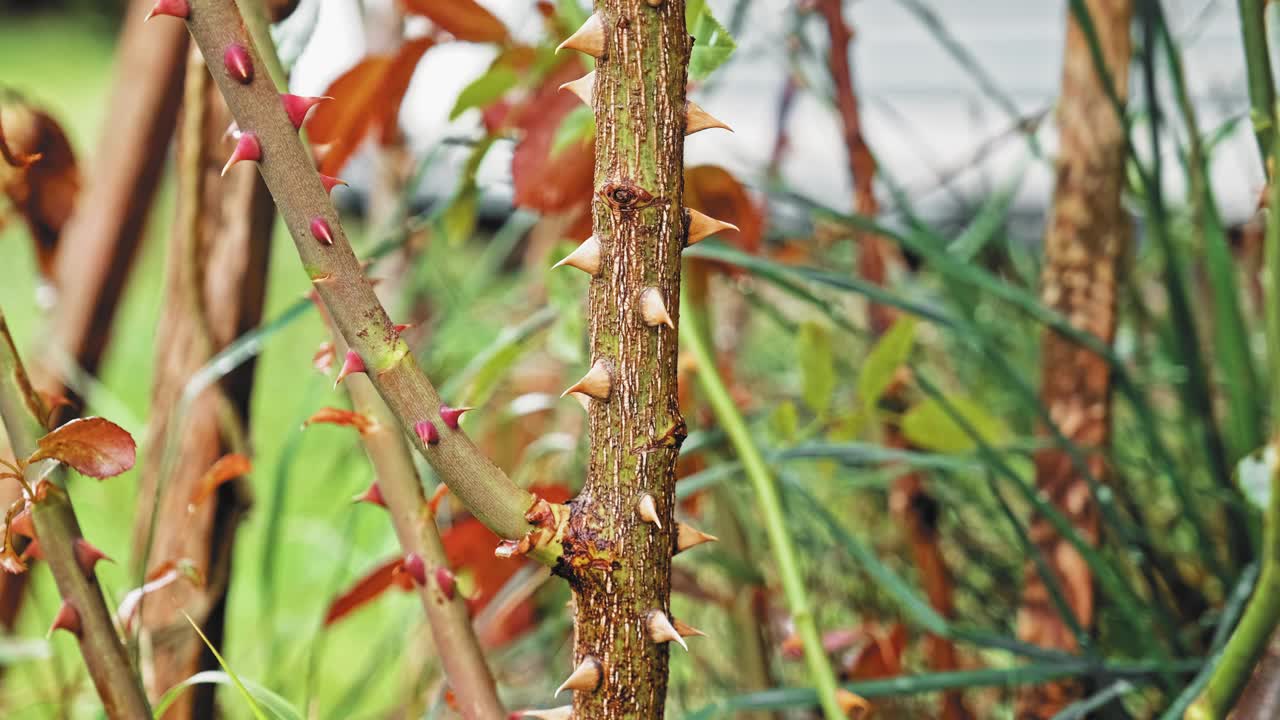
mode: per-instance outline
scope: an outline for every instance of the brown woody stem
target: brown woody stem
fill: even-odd
[[[641,296],[650,288],[657,288],[674,322],[678,319],[680,259],[687,232],[682,196],[686,69],[692,47],[686,28],[684,0],[597,0],[595,10],[603,29],[603,45],[595,73],[593,105],[596,116],[594,230],[601,252],[600,269],[590,282],[590,343],[592,367],[606,367],[610,378],[608,397],[589,401],[590,460],[584,488],[574,504],[566,550],[576,601],[574,668],[591,655],[601,663],[605,680],[595,692],[575,692],[573,717],[595,719],[663,717],[671,642],[651,642],[646,622],[652,610],[669,614],[671,554],[673,549],[674,465],[685,431],[676,396],[677,332],[664,324],[648,325],[642,316]],[[653,496],[662,526],[644,521],[635,508],[645,494]]]
[[[59,467],[47,485],[47,495],[33,505],[32,516],[43,555],[51,569],[61,597],[78,615],[80,628],[78,638],[82,655],[109,718],[149,718],[150,711],[144,691],[117,633],[94,572],[83,570],[77,560],[74,546],[82,534],[62,478],[66,472]],[[17,459],[28,457],[35,451],[38,439],[46,433],[41,421],[46,415],[43,403],[31,388],[0,308],[0,415]],[[34,486],[40,476],[40,467],[27,467],[27,479]]]
[[[428,446],[412,429],[419,421],[439,422],[440,397],[395,329],[363,273],[311,159],[297,135],[266,72],[256,72],[249,82],[238,82],[223,66],[223,53],[232,43],[244,46],[254,67],[267,67],[250,39],[234,0],[193,0],[187,24],[241,130],[255,134],[262,148],[259,167],[292,236],[305,269],[341,335],[362,360],[370,379],[397,419],[401,431],[475,517],[500,536],[513,540],[525,537],[533,527],[525,517],[536,498],[517,486],[460,431],[443,430],[439,442]],[[561,553],[558,540],[533,546],[530,555],[547,564],[554,564]],[[332,243],[317,242],[310,228],[315,219],[328,223]]]

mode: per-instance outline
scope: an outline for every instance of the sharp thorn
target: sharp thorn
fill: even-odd
[[[673,625],[678,633],[683,637],[707,637],[706,633],[683,622],[678,619],[673,620]]]
[[[700,131],[715,128],[725,129],[732,132],[732,128],[716,118],[692,101],[686,101],[686,135],[691,135]]]
[[[315,217],[310,224],[310,232],[314,238],[324,245],[329,246],[333,246],[333,235],[331,227],[327,220],[322,217]]]
[[[300,130],[305,121],[310,110],[320,103],[334,98],[326,96],[302,96],[286,93],[282,93],[280,97],[290,121],[295,128]]]
[[[605,39],[604,29],[599,13],[593,13],[580,28],[556,48],[557,53],[563,49],[572,49],[597,58],[603,55]]]
[[[256,162],[260,161],[262,156],[261,146],[255,133],[251,132],[242,132],[237,140],[236,146],[222,171],[220,175],[225,176],[232,166],[241,161]]]
[[[190,11],[190,7],[187,0],[158,0],[145,18],[144,22],[150,20],[154,17],[160,15],[175,17],[184,20],[189,17]]]
[[[460,420],[463,414],[473,409],[470,407],[452,408],[443,404],[440,408],[440,415],[445,425],[451,429],[455,430],[459,430]]]
[[[654,524],[661,530],[662,525],[658,514],[654,497],[650,494],[645,494],[640,499],[637,505],[637,511],[639,515],[645,522]]]
[[[688,549],[704,543],[718,541],[718,537],[703,532],[685,523],[677,523],[677,548],[676,553],[682,552]]]
[[[687,651],[688,647],[683,638],[672,624],[666,614],[662,610],[654,609],[649,612],[646,621],[649,636],[652,641],[659,644],[674,641]]]
[[[84,538],[80,537],[74,542],[73,549],[74,555],[77,563],[84,573],[88,576],[92,576],[96,563],[103,560],[111,561],[110,558]]]
[[[598,239],[593,235],[583,242],[571,253],[563,259],[556,263],[553,267],[570,266],[581,270],[592,276],[599,274],[601,263],[601,251]]]
[[[449,601],[455,600],[456,592],[456,577],[450,569],[444,566],[436,567],[434,572],[436,583],[442,595]]]
[[[226,48],[223,59],[225,68],[229,76],[241,84],[247,84],[252,81],[254,74],[254,66],[248,50],[242,45],[234,43]]]
[[[385,508],[386,504],[379,487],[375,480],[365,492],[352,498],[352,503],[358,503],[363,502],[381,506]]]
[[[580,392],[601,401],[607,401],[610,395],[612,382],[610,373],[604,361],[598,359],[583,377],[576,383],[562,393],[562,398],[572,393]]]
[[[675,325],[667,310],[661,291],[651,287],[643,291],[640,296],[640,305],[639,309],[641,318],[646,325],[653,327],[664,325],[674,330]]]
[[[440,437],[435,425],[426,419],[415,423],[414,429],[420,441],[425,445],[433,445],[438,444]]]
[[[715,219],[693,209],[687,209],[689,220],[688,236],[687,245],[692,245],[702,240],[725,230],[731,230],[738,231],[739,229],[736,225]]]
[[[586,75],[576,80],[565,83],[560,86],[559,90],[568,90],[580,98],[588,107],[593,106],[593,94],[596,72],[592,71]]]
[[[320,179],[327,193],[331,193],[335,187],[339,185],[344,186],[350,186],[347,182],[339,178],[321,174]]]
[[[48,632],[48,637],[58,630],[64,630],[69,632],[78,638],[82,636],[82,627],[80,615],[76,608],[71,604],[69,600],[64,600]]]
[[[359,373],[367,371],[361,357],[354,350],[348,349],[342,366],[339,371],[334,384],[335,388],[348,376],[354,373]]]
[[[411,576],[416,584],[420,586],[425,585],[427,581],[426,574],[426,567],[423,559],[419,554],[411,552],[404,557],[403,566],[404,570]]]
[[[586,656],[570,675],[555,692],[556,697],[566,690],[579,691],[587,693],[595,692],[599,688],[603,675],[600,662],[592,656]]]

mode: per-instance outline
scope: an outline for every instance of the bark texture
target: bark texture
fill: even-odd
[[[217,459],[230,452],[247,453],[246,431],[255,363],[248,361],[201,394],[182,415],[181,399],[188,382],[210,357],[259,323],[263,305],[274,208],[264,183],[251,167],[234,168],[225,178],[218,175],[232,143],[223,136],[231,117],[196,51],[189,57],[179,162],[180,193],[167,261],[166,299],[159,327],[151,419],[135,531],[136,556],[148,558],[148,572],[168,562],[190,559],[206,580],[203,588],[184,582],[172,584],[145,599],[141,626],[151,649],[148,689],[153,699],[196,672],[219,667],[182,613],[196,621],[215,645],[220,645],[235,529],[248,503],[247,489],[240,483],[224,483],[207,501],[191,505],[204,474]],[[215,717],[214,686],[204,685],[183,694],[165,715],[168,720]]]
[[[676,394],[677,332],[664,325],[649,326],[641,317],[641,294],[656,287],[673,319],[678,319],[680,258],[688,228],[682,201],[686,69],[691,48],[683,0],[599,0],[595,8],[604,28],[604,51],[597,64],[593,101],[597,123],[593,228],[601,247],[601,269],[589,284],[591,361],[608,369],[611,385],[607,399],[592,399],[589,405],[590,458],[586,483],[573,508],[565,550],[566,572],[575,590],[575,667],[591,655],[601,663],[604,679],[596,692],[575,692],[573,716],[603,720],[663,717],[670,643],[654,643],[646,628],[652,610],[669,614],[671,556],[674,549],[674,465],[685,431]],[[635,508],[646,493],[654,497],[662,527],[642,521]]]
[[[1052,215],[1046,235],[1041,297],[1045,305],[1061,313],[1076,327],[1110,344],[1116,328],[1116,273],[1132,231],[1121,203],[1127,147],[1124,130],[1092,56],[1086,36],[1073,17],[1068,24],[1058,119],[1061,137]],[[1049,330],[1042,345],[1042,399],[1055,425],[1088,454],[1088,467],[1095,477],[1105,478],[1104,450],[1109,440],[1111,380],[1106,360]],[[1035,458],[1037,487],[1071,520],[1085,538],[1096,543],[1099,531],[1098,512],[1087,483],[1065,452],[1055,449],[1040,451]],[[1037,516],[1031,525],[1031,536],[1058,579],[1079,625],[1088,632],[1095,621],[1093,579],[1081,555],[1055,532],[1048,520]],[[1018,623],[1019,638],[1037,645],[1069,651],[1077,650],[1076,638],[1054,608],[1048,591],[1031,563],[1027,564]],[[1127,98],[1132,0],[1087,0],[1112,86],[1121,99]],[[1029,689],[1018,699],[1019,718],[1049,718],[1081,695],[1082,685],[1072,682],[1057,682]]]

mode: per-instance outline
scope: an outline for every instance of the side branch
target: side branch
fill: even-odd
[[[40,479],[41,462],[27,468],[27,480],[37,491],[38,502],[31,502],[32,518],[43,556],[51,568],[63,604],[52,629],[65,629],[76,635],[87,667],[109,718],[146,718],[151,716],[146,696],[117,633],[93,569],[98,556],[86,559],[85,548],[92,548],[83,537],[62,477],[66,473],[59,467],[52,479]],[[0,311],[0,415],[16,457],[20,460],[29,456],[37,449],[37,440],[45,434],[42,420],[44,405],[29,383],[1,310]]]
[[[354,353],[349,369],[366,373],[398,420],[399,429],[413,446],[420,451],[452,491],[480,521],[502,537],[520,542],[534,558],[553,566],[561,554],[560,544],[525,518],[537,499],[517,486],[460,431],[447,427],[440,417],[441,398],[415,360],[365,278],[322,181],[296,132],[297,128],[265,69],[266,65],[247,34],[240,11],[233,0],[195,0],[189,3],[165,1],[165,13],[183,17],[243,135],[228,169],[241,159],[256,162],[296,245],[304,267],[337,328]],[[442,430],[437,434],[414,432],[426,422]]]

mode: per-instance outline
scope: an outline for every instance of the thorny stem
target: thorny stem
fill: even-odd
[[[187,26],[202,52],[218,86],[242,131],[254,133],[262,146],[259,169],[294,240],[305,269],[340,333],[362,360],[371,381],[398,420],[400,430],[474,516],[500,536],[514,541],[523,538],[535,528],[524,518],[536,499],[511,481],[462,432],[441,428],[439,443],[429,445],[414,432],[414,425],[423,420],[440,425],[441,398],[397,332],[367,281],[313,163],[286,114],[267,72],[256,72],[248,83],[237,82],[223,66],[224,51],[233,44],[243,45],[254,68],[267,67],[247,34],[235,0],[192,0]],[[532,548],[529,556],[554,566],[562,551],[558,538],[551,537]],[[311,233],[312,220],[326,221],[331,231],[331,244],[318,241]]]
[[[150,711],[144,691],[117,633],[94,571],[84,571],[77,561],[74,544],[83,537],[64,483],[65,471],[59,466],[49,480],[47,495],[33,506],[32,517],[44,556],[54,576],[56,585],[63,599],[78,615],[81,629],[78,638],[80,649],[108,718],[150,718]],[[42,402],[31,388],[0,308],[0,415],[16,457],[27,457],[35,451],[38,439],[46,433],[40,421],[45,415]],[[27,467],[27,477],[33,484],[40,479],[40,467]]]
[[[720,425],[728,435],[756,495],[759,505],[797,635],[801,638],[810,674],[827,720],[840,720],[845,717],[837,698],[837,680],[823,645],[809,600],[798,559],[799,555],[786,520],[781,498],[775,480],[720,375],[709,348],[698,331],[692,318],[686,317],[680,328],[681,340],[693,355],[697,366],[697,378]]]
[[[465,599],[455,590],[442,590],[436,568],[451,572],[440,535],[426,500],[410,451],[396,427],[396,419],[366,377],[352,376],[345,382],[354,410],[371,419],[373,426],[361,433],[361,440],[374,468],[377,486],[385,502],[404,554],[416,553],[426,562],[428,582],[418,590],[437,651],[462,715],[470,720],[484,720],[503,717],[505,712],[496,692],[496,688],[471,622]],[[345,344],[335,332],[335,347],[340,354],[345,352]]]
[[[1264,516],[1262,566],[1259,581],[1239,622],[1223,650],[1222,656],[1205,689],[1184,716],[1186,720],[1220,720],[1228,716],[1258,663],[1280,621],[1280,467],[1272,475],[1269,501]],[[1272,448],[1277,448],[1280,442],[1279,438],[1272,441]]]

